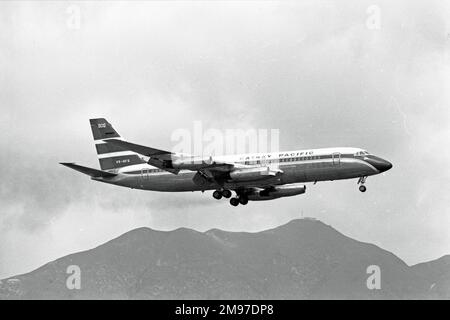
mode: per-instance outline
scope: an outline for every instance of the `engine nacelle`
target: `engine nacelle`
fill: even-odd
[[[283,171],[277,170],[273,170],[268,167],[257,167],[255,168],[244,168],[236,169],[229,173],[230,179],[234,182],[256,181],[275,177]]]
[[[212,157],[186,157],[188,158],[183,158],[177,159],[172,161],[172,167],[180,170],[184,169],[191,170],[193,171],[202,169],[214,163]]]
[[[248,199],[252,201],[257,201],[270,200],[283,197],[287,197],[305,193],[306,191],[306,186],[297,184],[291,184],[287,185],[276,186],[272,188],[258,191],[253,191],[247,195]]]

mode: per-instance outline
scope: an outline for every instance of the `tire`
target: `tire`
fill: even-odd
[[[362,184],[359,188],[359,190],[362,192],[364,192],[368,189],[363,185]]]
[[[231,198],[230,200],[230,204],[233,206],[238,206],[239,202],[239,199],[237,198]]]
[[[223,197],[228,198],[230,198],[232,196],[232,192],[229,190],[223,190],[222,193]]]
[[[218,200],[220,200],[222,197],[222,193],[219,191],[217,190],[213,192],[213,197]]]
[[[239,199],[239,203],[243,205],[246,205],[248,202],[248,198],[245,196],[241,196]]]

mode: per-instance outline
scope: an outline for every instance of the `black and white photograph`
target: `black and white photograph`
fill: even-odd
[[[450,2],[437,0],[251,1],[60,1],[0,1],[0,300],[160,300],[172,302],[164,312],[175,319],[243,315],[273,318],[282,311],[276,301],[347,300],[450,300]]]

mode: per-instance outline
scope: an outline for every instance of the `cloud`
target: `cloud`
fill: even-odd
[[[182,226],[205,230],[212,228],[254,231],[276,226],[304,213],[318,217],[350,236],[380,245],[412,263],[437,257],[450,251],[449,232],[444,228],[449,222],[447,187],[449,153],[443,146],[449,143],[448,83],[449,77],[447,9],[442,2],[379,2],[381,25],[379,31],[366,28],[367,8],[372,2],[348,1],[342,4],[301,2],[201,2],[116,2],[9,2],[0,4],[0,95],[2,136],[0,140],[0,200],[2,204],[0,215],[0,277],[27,271],[59,255],[94,246],[134,227],[143,226],[166,230]],[[137,191],[96,183],[59,165],[59,161],[73,161],[93,167],[98,167],[88,123],[89,117],[107,117],[121,134],[132,141],[164,149],[172,148],[171,133],[180,128],[192,129],[193,121],[202,121],[204,129],[280,128],[280,148],[292,149],[338,146],[358,146],[391,160],[395,167],[384,175],[368,178],[368,192],[362,196],[356,189],[355,181],[327,182],[309,187],[306,195],[236,208],[212,200],[208,193],[169,194]],[[80,29],[67,28],[68,5],[80,7]]]

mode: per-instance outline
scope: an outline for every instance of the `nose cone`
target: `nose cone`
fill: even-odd
[[[384,172],[392,168],[392,163],[379,157],[373,156],[374,155],[370,155],[368,156],[364,159],[378,170],[378,171],[383,172]]]

